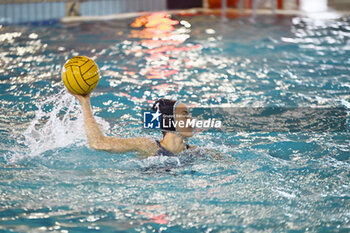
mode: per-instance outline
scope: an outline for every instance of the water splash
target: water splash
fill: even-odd
[[[79,145],[86,141],[85,133],[81,111],[73,96],[69,94],[64,90],[63,90],[58,93],[49,97],[44,101],[38,104],[37,105],[38,110],[35,111],[35,116],[23,133],[22,137],[18,140],[19,144],[24,145],[25,149],[20,151],[15,151],[6,155],[5,160],[10,163],[15,163],[20,160],[27,158],[32,158],[40,155],[47,151],[66,147],[73,144]]]
[[[182,165],[178,157],[160,156],[151,156],[153,157],[148,157],[144,159],[140,160],[141,159],[134,159],[126,161],[121,162],[120,164],[123,169],[128,168],[126,169],[135,170],[150,171],[148,170],[155,171],[161,171],[176,168],[181,166]]]

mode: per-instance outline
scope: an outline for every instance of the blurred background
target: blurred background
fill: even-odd
[[[267,9],[274,13],[282,11],[290,11],[295,13],[295,10],[300,10],[306,12],[321,12],[331,10],[338,10],[343,11],[350,10],[350,2],[347,0],[97,0],[4,0],[0,0],[0,24],[7,24],[30,23],[53,23],[65,17],[81,16],[86,17],[101,16],[126,13],[135,12],[157,11],[196,8],[203,10],[210,10],[213,12],[222,11],[227,12],[228,17],[243,13],[256,14],[258,10],[262,10]]]

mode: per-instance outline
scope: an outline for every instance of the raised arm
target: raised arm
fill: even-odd
[[[154,155],[157,149],[157,146],[153,140],[149,138],[140,138],[142,137],[134,138],[129,138],[109,137],[105,136],[99,127],[93,115],[90,103],[90,95],[83,96],[79,95],[75,95],[81,104],[83,113],[84,120],[84,124],[88,140],[89,146],[93,149],[99,150],[103,150],[111,152],[121,153],[131,151],[137,151],[143,154],[148,155]]]

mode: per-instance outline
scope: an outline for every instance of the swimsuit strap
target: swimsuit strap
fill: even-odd
[[[166,149],[161,145],[159,140],[155,140],[157,144],[160,149],[157,151],[156,155],[162,155],[160,154],[167,156],[175,156],[175,154],[170,151]],[[186,149],[189,149],[190,147],[187,143],[186,145]]]
[[[156,152],[156,156],[162,156],[160,155],[167,156],[175,156],[175,154],[170,151],[169,151],[166,149],[161,145],[159,140],[155,140],[159,148],[160,149]]]

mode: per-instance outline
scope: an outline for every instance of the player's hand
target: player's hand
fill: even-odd
[[[68,92],[74,96],[80,103],[89,102],[90,100],[90,93],[89,93],[85,95],[81,95],[75,94],[71,92],[68,90]]]
[[[85,102],[89,102],[90,100],[90,93],[86,95],[81,95],[73,94],[73,95],[81,104]]]

